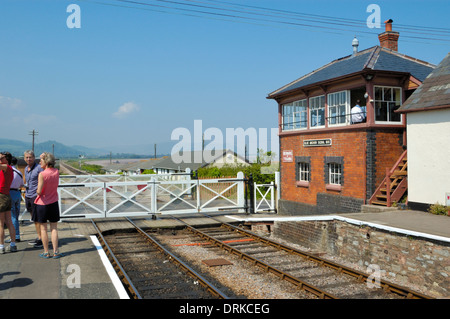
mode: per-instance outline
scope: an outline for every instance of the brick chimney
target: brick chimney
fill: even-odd
[[[399,32],[392,31],[392,25],[393,19],[388,19],[390,20],[385,21],[385,32],[382,33],[378,35],[378,37],[380,42],[380,46],[394,51],[398,51],[398,44]]]

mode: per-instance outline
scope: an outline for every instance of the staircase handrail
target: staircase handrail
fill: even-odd
[[[386,169],[386,175],[373,194],[369,200],[370,205],[372,202],[376,197],[376,195],[387,181],[394,172],[401,162],[405,157],[407,154],[407,150],[405,150],[401,155],[394,165],[390,170]],[[389,189],[386,184],[387,192],[387,197],[389,198],[390,189]],[[387,206],[390,207],[390,201],[391,200],[387,200]]]
[[[399,165],[405,157],[407,154],[407,150],[405,150],[397,161],[394,165],[389,172],[391,176],[393,174],[395,170]]]

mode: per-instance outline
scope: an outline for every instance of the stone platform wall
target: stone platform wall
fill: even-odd
[[[366,226],[359,226],[340,221],[276,221],[271,230],[274,236],[335,258],[337,262],[342,261],[356,265],[361,271],[371,273],[366,269],[371,265],[377,265],[381,271],[382,279],[401,285],[409,287],[417,291],[436,298],[450,297],[450,243],[442,242],[423,238],[408,236],[398,233],[390,232]]]

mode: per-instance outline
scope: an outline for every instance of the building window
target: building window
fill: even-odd
[[[283,131],[290,130],[302,129],[307,128],[307,103],[306,98],[302,100],[297,101],[287,104],[282,105],[282,120],[283,122],[282,127]]]
[[[375,107],[375,121],[380,122],[394,122],[398,123],[401,122],[401,117],[399,113],[393,112],[398,109],[401,105],[402,98],[401,95],[401,88],[395,87],[387,87],[375,86],[375,101],[374,99]]]
[[[324,157],[324,178],[327,190],[337,191],[341,191],[342,187],[344,184],[344,157],[332,157]]]
[[[302,162],[298,164],[298,171],[299,181],[309,182],[310,180],[310,164],[308,163]]]
[[[324,127],[325,125],[325,98],[323,94],[322,96],[314,97],[309,99],[310,117],[311,128],[316,127]]]
[[[343,125],[348,124],[349,122],[350,105],[349,101],[350,91],[341,91],[334,93],[328,94],[327,100],[328,110],[328,126]]]
[[[342,165],[337,163],[330,163],[328,164],[329,176],[329,184],[336,185],[341,185],[342,179],[341,180],[342,174]]]
[[[295,157],[296,169],[295,175],[296,177],[296,182],[298,187],[309,187],[309,183],[311,179],[311,160],[309,156],[297,156]]]

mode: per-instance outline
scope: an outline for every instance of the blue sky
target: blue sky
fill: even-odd
[[[264,11],[264,15],[252,16],[252,20],[236,18],[243,15],[242,10],[263,13],[252,6],[295,12],[317,15],[365,22],[371,13],[366,11],[369,4],[379,5],[382,22],[390,18],[394,20],[393,29],[400,31],[399,52],[437,65],[449,51],[450,43],[448,33],[444,41],[426,40],[437,36],[422,28],[415,35],[399,30],[401,25],[450,29],[449,15],[450,1],[406,1],[276,0],[182,1],[190,6],[176,5],[172,2],[143,0],[133,2],[110,0],[1,0],[0,5],[0,118],[0,137],[31,142],[30,130],[38,130],[37,142],[53,140],[66,144],[111,149],[115,146],[152,146],[146,153],[153,154],[153,145],[171,141],[171,132],[180,127],[193,131],[194,120],[202,120],[203,130],[214,127],[223,131],[227,128],[275,128],[277,124],[277,103],[265,98],[270,92],[335,59],[351,54],[353,36],[358,37],[361,50],[380,44],[376,35],[384,31],[383,22],[380,29],[323,24],[324,28],[299,26],[313,22],[275,18],[276,11]],[[81,28],[68,28],[66,21],[70,14],[66,9],[72,3],[80,7]],[[186,10],[208,11],[200,6],[216,6],[233,11],[220,11],[221,15],[210,15]],[[141,5],[136,2],[165,6],[159,7]]]

